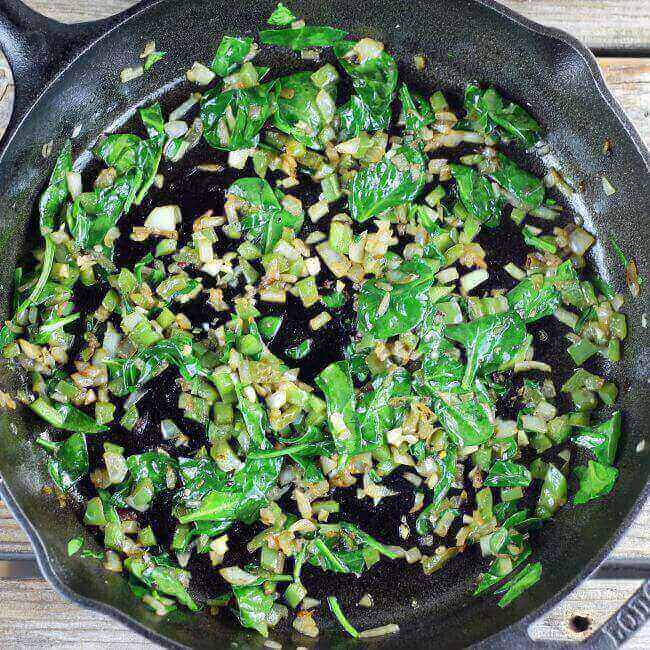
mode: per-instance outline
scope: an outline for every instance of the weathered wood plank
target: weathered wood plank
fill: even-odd
[[[2,595],[2,610],[0,614],[0,647],[10,650],[22,650],[26,648],[69,648],[96,649],[101,647],[150,649],[158,647],[106,616],[79,608],[60,597],[48,584],[40,580],[0,580],[0,591]]]
[[[531,626],[529,633],[534,640],[555,641],[569,641],[578,642],[583,640],[603,625],[641,585],[642,581],[589,580],[581,586],[559,604],[548,614]],[[650,624],[646,626],[636,634],[625,647],[626,650],[650,648]],[[585,632],[578,632],[571,623],[575,616],[585,617],[591,623]]]
[[[650,48],[650,3],[645,0],[502,0],[503,4],[527,17],[547,25],[557,27],[569,32],[592,48],[623,49],[633,49]],[[27,4],[46,15],[67,22],[87,21],[101,18],[117,13],[134,4],[134,0],[104,0],[100,2],[93,0],[26,0]]]
[[[130,647],[152,649],[157,647],[106,616],[82,609],[65,601],[45,582],[37,580],[0,580],[3,606],[0,610],[0,647],[10,650],[35,649],[57,647],[91,649],[96,650],[101,647],[121,648]],[[586,616],[592,623],[587,634],[601,626],[636,589],[641,582],[623,582],[592,580],[568,597],[550,613],[531,627],[531,634],[534,639],[555,640],[581,640],[584,635],[572,631],[570,621],[575,615]],[[630,650],[640,650],[650,647],[650,626],[635,636],[626,647]]]
[[[31,552],[31,545],[24,532],[17,522],[14,519],[2,501],[0,501],[0,553]]]

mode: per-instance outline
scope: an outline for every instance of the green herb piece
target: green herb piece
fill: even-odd
[[[151,557],[152,564],[148,564],[145,560],[131,556],[125,560],[125,566],[132,575],[147,586],[159,592],[173,597],[192,611],[198,611],[199,607],[188,593],[187,589],[190,579],[189,571],[170,565],[169,560],[166,556]]]
[[[507,606],[540,580],[542,570],[542,566],[540,562],[527,565],[520,573],[505,584],[497,593],[505,593],[498,603],[499,607],[503,608]]]
[[[226,77],[237,69],[244,61],[249,54],[253,43],[253,39],[249,37],[240,37],[224,36],[216,51],[215,56],[210,67],[215,74],[221,77]]]
[[[39,275],[37,280],[26,299],[21,302],[14,310],[14,316],[22,313],[33,305],[39,303],[43,294],[46,290],[48,284],[48,280],[51,274],[56,250],[56,246],[49,236],[44,236],[45,240],[45,249]],[[5,323],[0,330],[0,351],[17,338],[15,334]],[[14,303],[16,302],[17,296],[14,296]]]
[[[29,404],[30,408],[48,423],[59,429],[82,433],[93,434],[102,432],[108,430],[107,426],[98,425],[94,419],[70,404],[63,404],[55,402],[49,402],[46,398],[40,397],[33,402]]]
[[[463,389],[469,389],[473,383],[477,373],[488,373],[512,367],[516,357],[521,351],[527,339],[525,324],[519,315],[515,311],[484,316],[468,323],[449,326],[445,329],[445,336],[450,339],[459,343],[466,349],[467,357],[467,366],[462,385]]]
[[[399,269],[401,283],[394,283],[391,290],[387,291],[384,283],[374,280],[368,280],[363,284],[358,297],[357,327],[360,333],[367,333],[376,339],[381,340],[411,331],[422,321],[430,304],[434,302],[430,295],[429,291],[434,284],[437,267],[419,259],[403,262]],[[388,304],[386,308],[386,296],[388,296]]]
[[[258,134],[273,112],[274,100],[273,82],[249,88],[235,89],[222,92],[215,88],[206,92],[201,101],[201,117],[204,127],[204,137],[211,146],[217,149],[232,151],[250,148],[256,146],[259,139]],[[231,127],[228,123],[226,113],[229,108],[235,118]]]
[[[467,112],[467,118],[478,131],[485,134],[496,132],[514,138],[522,145],[526,147],[532,147],[540,138],[540,126],[525,110],[515,103],[510,103],[506,105],[503,99],[492,86],[483,92],[477,86],[469,84],[466,90],[465,97],[465,108]]]
[[[259,33],[260,43],[267,45],[272,45],[288,47],[295,51],[299,51],[307,48],[332,46],[345,38],[347,32],[339,29],[323,26],[312,26],[306,25],[302,27],[270,30],[261,30]]]
[[[272,13],[267,22],[269,24],[273,26],[286,26],[297,20],[296,16],[284,4],[280,2]]]
[[[360,170],[354,177],[350,186],[349,207],[352,218],[359,222],[363,222],[372,217],[380,214],[389,208],[414,200],[419,194],[424,186],[425,176],[425,162],[421,153],[416,149],[405,147],[401,147],[391,154],[383,157],[381,161]]]
[[[128,359],[115,358],[106,360],[110,372],[111,380],[111,391],[120,396],[133,392],[150,381],[166,368],[164,363],[178,367],[182,375],[187,381],[200,374],[202,370],[199,360],[193,355],[191,340],[187,335],[179,333],[167,339],[161,340],[146,348],[139,351]]]
[[[492,228],[499,226],[502,210],[505,205],[505,199],[493,186],[489,180],[470,167],[451,163],[450,167],[452,175],[457,184],[459,198],[467,211],[481,222]]]
[[[473,595],[477,596],[501,581],[508,575],[526,561],[530,556],[532,551],[528,544],[521,553],[513,559],[508,557],[504,558],[495,558],[487,572],[482,574]],[[497,507],[503,504],[497,504]]]
[[[271,612],[275,601],[271,595],[267,595],[261,587],[257,586],[245,586],[239,587],[233,586],[233,592],[237,602],[239,619],[243,627],[254,629],[264,637],[268,637],[268,624]]]
[[[581,427],[578,428],[579,434],[570,439],[576,444],[592,451],[596,460],[605,465],[612,465],[615,459],[617,447],[621,434],[621,414],[617,411],[612,415],[611,419],[591,428]]]
[[[357,417],[355,393],[351,378],[349,364],[342,361],[330,365],[316,377],[316,384],[322,391],[326,398],[330,432],[334,440],[339,456],[339,463],[343,464],[346,459],[361,452],[363,443]]]
[[[391,106],[397,85],[398,75],[397,66],[393,58],[383,50],[374,56],[362,59],[361,62],[355,62],[358,44],[346,41],[335,44],[334,51],[340,63],[351,79],[355,93],[347,103],[338,110],[339,114],[343,138],[357,137],[363,131],[375,131],[388,128],[391,118]]]
[[[540,251],[555,254],[557,250],[555,245],[543,238],[533,234],[533,233],[528,227],[524,227],[522,231],[523,237],[526,244]]]
[[[537,209],[543,203],[545,194],[544,185],[538,178],[526,171],[521,169],[518,165],[501,153],[497,151],[496,158],[498,164],[497,168],[486,172],[486,174],[496,182],[517,200],[521,203],[521,207],[529,211]]]
[[[557,309],[561,302],[561,296],[555,287],[552,280],[547,278],[540,274],[536,274],[524,279],[515,286],[507,295],[508,302],[512,310],[517,312],[527,323],[534,322],[544,317],[552,315]]]
[[[349,635],[355,639],[359,637],[359,633],[351,624],[347,619],[344,614],[336,597],[334,596],[328,596],[327,601],[331,612],[335,615],[341,626]]]
[[[410,375],[406,370],[399,368],[387,375],[378,377],[372,382],[373,390],[364,394],[360,399],[356,409],[362,438],[370,447],[375,447],[385,442],[385,434],[402,422],[407,410],[407,403],[403,398],[411,394],[411,386]]]
[[[237,386],[237,406],[251,441],[249,452],[251,459],[231,477],[216,469],[207,474],[205,466],[192,473],[192,481],[201,486],[202,500],[199,506],[191,509],[188,513],[179,517],[180,524],[195,522],[214,522],[214,535],[226,531],[236,520],[249,524],[256,520],[260,510],[267,502],[268,491],[275,485],[282,465],[282,457],[253,459],[254,453],[270,449],[270,445],[264,433],[269,427],[265,409],[258,403],[252,403],[242,395],[241,388]]]
[[[264,179],[254,178],[242,178],[234,182],[229,188],[227,193],[239,198],[243,203],[241,223],[244,234],[250,241],[263,247],[265,252],[271,252],[281,237],[283,228],[290,228],[298,232],[302,226],[303,218],[294,216],[282,208],[275,194],[270,186]]]
[[[468,393],[462,397],[452,394],[444,395],[444,397],[435,401],[433,410],[441,422],[445,430],[453,441],[462,446],[479,445],[488,440],[494,435],[494,426],[489,417],[486,408],[490,409],[490,406],[478,400],[474,394]]]
[[[296,346],[288,348],[286,351],[286,355],[290,358],[294,360],[299,360],[305,357],[310,354],[312,348],[313,340],[309,338],[310,339],[306,339]]]
[[[435,114],[432,109],[431,104],[418,94],[410,92],[406,84],[402,84],[399,91],[399,96],[402,107],[402,117],[404,121],[406,131],[416,133],[435,120]]]
[[[67,173],[72,171],[72,148],[70,139],[66,141],[56,161],[48,186],[41,196],[39,203],[39,217],[40,231],[43,236],[54,231],[58,224],[58,218],[65,203],[68,196]]]
[[[88,251],[97,245],[104,245],[105,238],[109,230],[116,226],[121,216],[129,211],[143,182],[143,170],[136,168],[131,168],[111,186],[107,188],[97,189],[93,192],[79,195],[69,209],[66,217],[69,228],[79,247]]]
[[[164,58],[167,54],[167,52],[159,51],[154,51],[147,55],[144,62],[143,67],[145,72],[150,70],[156,63]]]
[[[67,491],[89,472],[89,459],[85,435],[81,433],[75,433],[62,443],[54,443],[40,438],[36,442],[55,455],[48,462],[48,471],[56,486],[63,492]]]
[[[68,557],[71,557],[77,553],[83,547],[84,541],[84,537],[76,537],[69,540],[67,546],[67,551]]]
[[[565,477],[554,465],[549,463],[547,467],[545,478],[542,487],[536,511],[537,518],[546,519],[552,517],[559,508],[566,503],[567,497],[567,482]]]
[[[616,482],[619,473],[617,469],[595,461],[589,460],[587,467],[579,467],[575,468],[574,473],[579,482],[579,489],[574,498],[574,505],[582,504],[610,493]]]
[[[346,299],[343,293],[332,293],[332,294],[324,296],[321,298],[323,302],[328,309],[337,309],[342,307],[345,303]]]
[[[104,554],[100,552],[95,552],[85,549],[81,551],[80,557],[85,558],[93,559],[99,561],[103,560]]]
[[[517,487],[515,486],[527,487],[531,481],[531,475],[529,470],[523,466],[510,461],[496,461],[490,470],[488,475],[484,481],[484,485],[492,487]]]
[[[336,91],[336,86],[332,85],[324,89],[320,89],[312,82],[311,73],[307,71],[298,73],[278,79],[276,83],[277,107],[273,117],[275,127],[291,136],[299,142],[313,149],[321,149],[322,145],[319,139],[319,134],[334,118]],[[331,99],[331,110],[329,114],[323,111],[323,98],[325,94]]]

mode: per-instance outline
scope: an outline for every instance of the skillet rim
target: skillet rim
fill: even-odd
[[[82,595],[61,579],[55,571],[50,555],[37,529],[27,517],[0,474],[0,495],[10,511],[26,533],[33,547],[38,565],[43,575],[58,593],[70,601],[92,611],[97,611],[119,621],[148,640],[167,648],[189,648],[156,632],[122,610],[99,600]],[[621,125],[646,167],[650,172],[650,153],[639,133],[609,88],[594,54],[576,38],[561,29],[542,25],[493,0],[471,0],[530,33],[539,35],[549,40],[562,42],[578,55],[589,72],[590,82]],[[633,502],[614,533],[578,574],[539,606],[511,625],[475,643],[472,647],[492,647],[531,643],[527,630],[532,623],[558,603],[594,572],[611,552],[650,497],[650,478]],[[73,64],[114,31],[129,21],[166,0],[143,0],[141,2],[112,17],[88,24],[89,28],[96,25],[100,32],[89,39],[63,66],[31,101],[24,114],[17,118],[13,115],[0,147],[0,166],[4,161],[6,152],[43,96]],[[603,630],[603,625],[591,638]]]

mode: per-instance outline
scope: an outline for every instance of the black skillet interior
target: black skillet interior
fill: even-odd
[[[582,192],[572,200],[572,213],[604,241],[613,234],[623,249],[636,257],[642,275],[646,275],[650,207],[647,153],[595,78],[592,65],[575,45],[543,30],[534,30],[482,3],[467,0],[371,2],[308,0],[298,10],[310,24],[329,24],[381,40],[399,60],[401,76],[423,90],[442,89],[459,98],[467,81],[493,82],[510,97],[528,106],[545,128],[552,153],[528,162],[539,173],[556,158],[570,178],[582,182]],[[313,581],[314,594],[336,591],[355,625],[363,629],[397,621],[401,634],[372,644],[389,647],[465,646],[489,637],[547,605],[596,564],[610,548],[646,486],[650,456],[636,451],[650,413],[644,391],[648,375],[648,346],[639,323],[648,296],[645,288],[641,298],[626,309],[632,326],[624,363],[611,371],[621,386],[626,433],[620,447],[620,478],[615,490],[607,498],[575,510],[567,507],[536,539],[536,557],[544,566],[543,580],[505,611],[495,607],[493,600],[470,598],[472,582],[482,565],[478,552],[466,553],[438,574],[426,579],[417,565],[381,565],[359,581],[328,578]],[[256,34],[275,4],[268,2],[157,1],[104,36],[70,66],[42,96],[10,140],[0,162],[3,216],[0,233],[5,262],[0,270],[2,302],[5,313],[14,262],[34,234],[33,205],[48,176],[51,162],[41,159],[41,145],[53,138],[56,149],[78,124],[84,126],[74,145],[80,155],[102,132],[124,125],[135,108],[166,93],[165,108],[172,106],[191,89],[181,78],[193,61],[209,61],[220,34]],[[42,554],[47,575],[70,596],[114,614],[130,623],[136,622],[160,637],[193,647],[223,647],[231,641],[250,648],[261,645],[261,640],[229,621],[178,612],[162,621],[135,600],[122,578],[104,572],[91,562],[66,558],[65,544],[82,529],[72,512],[56,510],[54,499],[39,494],[47,481],[43,467],[44,455],[31,444],[41,425],[28,416],[3,414],[0,423],[0,471]],[[118,70],[133,64],[146,41],[152,39],[169,54],[150,74],[127,85],[119,84]],[[384,538],[395,536],[397,522],[388,504],[373,512],[356,507],[356,520]],[[608,245],[598,244],[591,259],[601,274],[623,291],[622,275]],[[259,57],[278,75],[306,67],[298,56],[268,49]],[[352,642],[325,623],[320,647],[344,646]],[[373,594],[376,606],[370,611],[352,607],[366,590]],[[218,186],[199,186],[198,199],[218,202]],[[428,61],[425,73],[415,72],[412,56],[423,53]],[[604,196],[601,183],[603,173],[619,191],[611,197]],[[0,380],[5,388],[23,380],[1,369]],[[287,634],[283,644],[307,645],[305,638]],[[614,141],[611,156],[601,152],[605,137]]]

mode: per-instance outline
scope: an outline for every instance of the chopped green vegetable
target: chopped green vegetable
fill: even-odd
[[[589,460],[587,467],[579,467],[575,468],[574,473],[579,481],[579,489],[574,498],[574,504],[582,504],[610,493],[616,482],[619,473],[617,469],[594,461]]]

